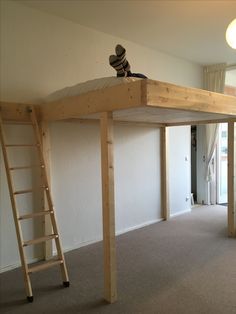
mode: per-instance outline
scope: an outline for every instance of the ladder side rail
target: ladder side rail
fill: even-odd
[[[23,267],[24,282],[25,284],[27,295],[28,297],[32,297],[32,289],[30,280],[28,272],[28,265],[27,265],[25,253],[23,247],[23,237],[21,228],[19,224],[18,217],[19,216],[16,204],[13,187],[13,181],[11,173],[9,169],[9,164],[6,146],[5,136],[3,128],[3,123],[2,118],[0,113],[0,138],[2,149],[4,162],[5,166],[8,185],[10,197],[12,208],[14,223],[15,223],[16,233],[21,263]]]
[[[45,191],[48,203],[49,208],[53,213],[50,215],[54,233],[58,235],[58,231],[56,219],[54,211],[54,207],[49,187],[49,181],[48,181],[46,165],[42,149],[42,145],[38,123],[34,107],[32,105],[29,109],[30,114],[36,139],[38,145],[37,146],[39,154],[40,162],[42,166],[42,174],[44,183],[46,187]],[[65,283],[69,281],[65,260],[60,241],[59,237],[55,239],[56,246],[59,258],[64,262],[60,265],[63,277],[63,280]]]

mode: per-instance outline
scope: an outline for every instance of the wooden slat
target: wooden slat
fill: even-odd
[[[34,192],[34,190],[32,189],[25,189],[23,190],[19,190],[14,192],[14,195],[16,195],[30,193]],[[49,187],[41,186],[43,187],[39,187],[39,189],[45,189],[47,192],[48,188]]]
[[[7,144],[4,146],[9,147],[34,147],[38,145],[36,144]]]
[[[8,169],[12,171],[17,170],[32,169],[32,168],[41,167],[40,165],[39,165],[32,165],[28,166],[21,166],[11,167]]]
[[[53,235],[49,235],[42,237],[41,237],[34,239],[26,241],[24,241],[23,245],[24,247],[27,246],[41,243],[49,240],[58,238],[58,235],[56,234],[51,234]]]
[[[27,189],[25,190],[19,190],[14,192],[14,195],[24,194],[28,193],[32,193],[34,191],[31,189]]]
[[[113,121],[111,113],[102,113],[101,116],[101,157],[102,179],[102,191],[103,213],[103,235],[104,257],[104,298],[110,303],[114,303],[117,299],[116,267],[116,258],[115,235],[115,212],[114,189],[114,172],[113,149]]]
[[[31,121],[3,121],[3,124],[6,125],[32,125]]]
[[[160,135],[161,139],[161,198],[163,218],[167,221],[170,217],[169,198],[169,176],[168,172],[169,166],[168,158],[169,160],[168,147],[168,128],[164,127],[160,129],[161,131]]]
[[[228,235],[231,237],[236,237],[236,124],[232,122],[231,122],[229,123],[228,124]]]
[[[18,220],[20,220],[28,219],[36,217],[43,216],[50,214],[53,214],[53,212],[49,210],[43,210],[45,211],[41,211],[28,214],[22,215],[21,214],[18,218]]]
[[[63,263],[63,261],[59,259],[55,260],[56,259],[52,260],[51,260],[38,265],[29,267],[28,272],[29,274],[37,272],[43,270],[59,265]]]

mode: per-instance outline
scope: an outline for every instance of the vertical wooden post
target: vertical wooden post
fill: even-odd
[[[51,149],[50,144],[50,140],[49,127],[47,122],[43,121],[41,121],[39,126],[40,134],[41,132],[41,137],[42,149],[46,166],[48,177],[49,183],[50,185],[50,151]],[[52,225],[50,219],[50,215],[45,215],[43,218],[43,231],[45,235],[52,234]],[[53,253],[52,244],[52,239],[51,241],[47,241],[43,244],[44,246],[44,259],[47,260],[51,258],[52,258]],[[47,201],[47,198],[44,191],[43,190],[42,201],[42,205],[45,211],[49,209]]]
[[[102,181],[102,192],[103,214],[103,232],[104,266],[104,298],[110,303],[114,303],[117,299],[116,260],[115,233],[115,213],[114,190],[114,174],[113,151],[113,122],[112,113],[105,112],[101,114],[100,124],[101,128],[101,159]]]
[[[166,221],[170,218],[169,201],[169,197],[168,182],[169,184],[168,177],[168,131],[167,127],[161,127],[160,131],[161,151],[161,193],[162,205],[163,217]]]
[[[233,122],[229,122],[228,125],[228,235],[231,237],[236,237],[236,177],[235,179],[236,173],[236,124]]]

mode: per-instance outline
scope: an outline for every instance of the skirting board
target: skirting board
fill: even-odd
[[[164,220],[163,218],[158,218],[160,219],[157,219],[145,222],[141,224],[123,229],[116,232],[117,237],[118,236],[134,230],[142,228],[146,226],[160,222]],[[102,236],[101,236],[92,240],[83,242],[77,244],[72,247],[68,247],[63,249],[64,252],[69,252],[69,251],[77,249],[97,242],[102,241]],[[20,261],[16,263],[13,263],[15,264],[5,266],[0,269],[0,273],[1,273],[12,270],[16,268],[21,267],[21,265]],[[29,259],[29,264],[32,263],[38,262],[42,260],[42,258],[35,258],[33,259]],[[53,255],[56,255],[56,250],[53,250]],[[185,212],[180,212],[183,213]]]
[[[184,214],[191,212],[191,208],[183,211],[180,211],[176,213],[172,214],[170,214],[170,218],[171,218]]]
[[[160,219],[157,219],[145,222],[141,224],[137,225],[127,228],[120,230],[116,232],[116,236],[118,236],[125,233],[147,226],[153,224],[160,222],[164,220],[163,218],[158,218]],[[63,249],[64,252],[67,252],[92,244],[102,241],[102,236],[89,241],[82,242],[77,244],[72,247],[68,247]],[[53,250],[53,255],[56,254],[56,250]]]
[[[131,231],[141,228],[142,228],[146,226],[160,222],[164,220],[163,218],[158,218],[160,219],[157,219],[149,221],[146,222],[135,226],[123,229],[121,231],[117,231],[116,234],[116,235],[120,235],[128,232]]]
[[[0,273],[2,273],[12,270],[16,268],[21,267],[21,265],[20,261],[19,261],[15,263],[10,265],[5,266],[1,268],[0,269]],[[42,256],[41,258],[38,258],[28,259],[28,262],[29,264],[38,262],[42,260]]]

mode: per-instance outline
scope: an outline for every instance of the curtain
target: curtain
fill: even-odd
[[[205,90],[213,91],[214,92],[223,93],[224,91],[225,79],[226,67],[226,63],[223,63],[219,64],[207,66],[204,66],[203,70],[204,72],[204,77],[203,86]]]
[[[206,197],[207,201],[207,204],[216,204],[216,169],[215,154],[216,146],[218,138],[219,130],[219,124],[209,124],[205,126],[206,151],[206,159],[205,157],[206,162],[205,179],[207,182],[207,193]],[[215,92],[222,93],[224,92],[225,80],[226,64],[224,63],[214,65],[204,66],[203,70],[204,78],[203,85],[204,83],[204,89]]]

